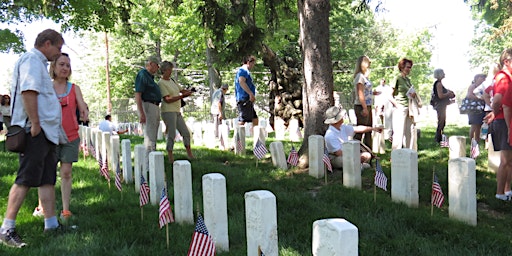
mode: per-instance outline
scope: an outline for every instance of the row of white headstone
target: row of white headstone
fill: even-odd
[[[450,147],[449,151],[450,157],[448,166],[449,200],[449,216],[472,225],[476,225],[476,169],[474,160],[465,156],[465,138],[460,136],[452,136],[449,140]],[[266,255],[278,255],[277,242],[277,223],[275,197],[270,191],[252,191],[246,193],[246,224],[248,255],[255,255],[259,246]],[[164,156],[162,152],[150,152],[149,157],[149,170],[144,170],[146,153],[144,145],[135,145],[134,172],[132,177],[130,140],[124,139],[121,144],[124,182],[129,183],[135,181],[135,192],[139,194],[140,178],[132,178],[143,176],[149,181],[150,191],[150,202],[154,205],[158,204],[160,193],[165,185],[165,177]],[[224,175],[217,173],[203,175],[203,202],[205,222],[216,243],[218,251],[229,251],[227,227],[227,207]],[[313,255],[327,255],[326,252],[338,252],[342,255],[357,255],[358,247],[358,228],[344,219],[326,219],[313,222]],[[392,151],[391,178],[391,196],[393,201],[402,202],[412,207],[417,207],[419,202],[418,189],[418,160],[416,152],[408,149],[401,149]],[[181,160],[173,162],[173,173],[175,217],[177,223],[193,223],[192,196],[192,175],[190,162]],[[96,152],[108,158],[111,165],[110,170],[119,162],[119,136],[102,133],[87,127],[81,127],[81,135],[88,141],[95,141]],[[344,160],[343,185],[361,190],[361,172],[359,158],[360,147],[358,141],[344,142]],[[324,149],[324,136],[314,135],[309,137],[309,174],[319,179],[325,175],[325,166],[322,160]],[[278,141],[270,143],[270,149],[273,164],[280,168],[287,168],[282,143]],[[238,127],[235,134],[239,133],[245,151],[245,127]],[[264,139],[262,130],[255,126],[255,138]],[[106,156],[106,151],[111,153]]]
[[[132,178],[142,176],[149,181],[150,191],[150,204],[158,205],[160,193],[165,185],[164,153],[156,151],[149,154],[149,170],[144,169],[146,153],[144,145],[135,145],[134,166],[132,174],[130,140],[123,139],[119,148],[119,136],[106,133],[87,127],[81,127],[80,133],[84,141],[94,141],[95,151],[103,157],[109,158],[110,170],[114,170],[111,166],[117,166],[120,157],[111,157],[119,154],[120,147],[121,149],[124,183],[134,183],[134,189],[136,193],[140,192],[140,178]],[[258,247],[265,255],[278,256],[277,209],[275,196],[272,192],[265,190],[245,192],[247,251],[247,256],[258,255]],[[204,218],[208,230],[215,242],[216,250],[221,251],[229,251],[226,182],[225,177],[219,173],[210,173],[202,176],[202,187]],[[312,245],[313,255],[358,255],[358,233],[357,228],[346,220],[334,218],[318,220],[313,223],[313,240]],[[194,224],[191,163],[186,160],[178,160],[173,163],[174,218],[177,223]],[[111,152],[107,157],[106,152]],[[237,132],[244,132],[244,129]]]
[[[265,137],[267,137],[269,132],[274,131],[276,139],[281,140],[287,139],[293,142],[299,142],[303,139],[298,119],[291,119],[287,128],[283,119],[276,118],[274,124],[274,130],[270,125],[267,119],[261,119],[259,125],[264,133]],[[217,137],[214,133],[214,123],[204,121],[198,122],[191,118],[186,121],[192,136],[192,141],[194,145],[201,146],[205,145],[210,148],[215,148],[219,144],[215,139]],[[143,136],[143,126],[139,123],[118,123],[118,130],[126,130],[128,135],[134,135]],[[228,134],[230,130],[235,130],[239,127],[237,119],[229,119],[227,120],[223,120],[221,124],[219,124],[221,131],[227,130]],[[157,139],[160,140],[164,139],[166,128],[164,122],[161,120],[157,135]],[[253,128],[251,123],[247,123],[243,126],[245,129],[245,137],[253,137]],[[226,141],[226,145],[233,145]],[[180,139],[179,133],[177,133],[177,138]]]

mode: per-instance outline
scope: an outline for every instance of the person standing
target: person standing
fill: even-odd
[[[157,83],[155,82],[154,77],[159,68],[158,59],[153,56],[149,56],[145,64],[145,68],[140,70],[137,75],[135,81],[135,99],[139,116],[139,122],[145,126],[144,133],[144,144],[146,148],[146,167],[149,168],[149,153],[156,150],[156,146],[158,130],[160,119],[160,110],[159,106],[161,102],[162,97],[160,89]]]
[[[445,77],[445,73],[444,73],[443,69],[435,69],[434,72],[434,77],[436,80],[433,85],[432,93],[437,100],[437,104],[434,107],[437,113],[438,122],[436,131],[435,140],[438,143],[440,143],[442,139],[442,135],[444,131],[444,128],[446,124],[446,109],[451,99],[455,97],[454,92],[445,88],[442,81]]]
[[[6,128],[9,128],[11,123],[11,114],[10,101],[10,97],[7,93],[6,95],[3,95],[1,100],[0,111],[3,118],[3,122]]]
[[[369,126],[372,127],[373,125],[372,102],[373,104],[373,86],[371,82],[368,78],[370,73],[370,68],[371,62],[368,56],[360,56],[356,63],[354,75],[354,88],[355,94],[354,107],[354,111],[356,115],[357,125]],[[354,135],[354,140],[359,140],[363,143],[370,148],[372,147],[372,131],[362,133],[358,133]]]
[[[497,188],[495,197],[500,200],[507,201],[512,201],[511,181],[512,175],[512,147],[509,142],[509,138],[510,122],[512,102],[510,98],[512,95],[512,48],[508,48],[501,53],[500,62],[502,70],[497,73],[494,80],[492,107],[493,111],[486,116],[487,121],[490,125],[489,129],[492,136],[494,150],[500,152],[500,163],[496,174]]]
[[[214,132],[217,139],[219,137],[219,133],[218,128],[219,125],[225,117],[225,98],[224,96],[228,89],[228,85],[227,84],[223,84],[222,86],[215,91],[212,95],[211,103],[211,107],[210,111],[214,125]]]
[[[44,209],[44,232],[60,228],[55,212],[55,189],[57,161],[56,148],[57,144],[66,142],[65,134],[61,125],[61,108],[47,69],[47,62],[53,60],[60,55],[64,40],[61,34],[54,30],[48,28],[37,35],[33,49],[23,54],[15,64],[11,89],[13,101],[12,107],[13,111],[11,124],[27,128],[27,144],[24,153],[19,155],[19,166],[16,179],[10,190],[7,202],[7,209],[0,230],[0,241],[5,245],[18,248],[27,245],[16,232],[15,227],[16,218],[20,208],[28,192],[31,187],[38,187],[38,194]]]
[[[403,147],[417,151],[417,141],[416,126],[414,116],[410,113],[415,112],[410,109],[414,107],[411,103],[417,96],[412,84],[408,76],[410,74],[413,63],[411,59],[403,58],[398,62],[398,67],[400,74],[398,75],[394,84],[394,89],[392,103],[395,108],[393,112],[393,126],[392,149],[399,149]]]
[[[161,67],[162,77],[159,81],[158,84],[163,96],[163,102],[161,108],[162,119],[166,125],[167,137],[166,149],[168,153],[168,159],[172,164],[174,161],[173,150],[177,129],[183,138],[183,141],[189,160],[194,158],[191,148],[191,138],[189,130],[181,113],[181,100],[191,95],[193,91],[183,89],[171,76],[174,66],[170,61],[163,61]]]
[[[483,108],[482,110],[475,112],[468,113],[468,121],[470,128],[469,139],[474,138],[477,142],[480,140],[480,136],[481,128],[484,118],[486,115]],[[486,102],[482,99],[480,99],[474,94],[474,90],[480,86],[486,79],[486,74],[476,74],[471,84],[467,90],[466,98],[475,101],[481,101],[483,106]]]
[[[60,163],[62,210],[60,217],[62,221],[67,222],[72,215],[70,208],[70,202],[72,186],[72,166],[74,162],[78,162],[79,148],[80,142],[78,121],[76,110],[79,109],[79,116],[86,119],[88,115],[87,107],[83,97],[79,86],[69,81],[72,72],[69,55],[63,52],[61,55],[51,62],[49,72],[50,76],[53,80],[53,86],[60,103],[62,114],[62,125],[66,134],[69,143],[57,145],[57,156]],[[43,216],[45,210],[40,201],[33,213],[34,216]]]
[[[258,125],[259,120],[254,108],[256,89],[250,71],[255,65],[256,60],[254,56],[250,55],[243,57],[242,61],[242,65],[237,71],[234,82],[235,86],[235,98],[236,96],[238,115],[239,113],[238,120],[240,125],[245,125],[246,122],[252,122],[253,127]]]

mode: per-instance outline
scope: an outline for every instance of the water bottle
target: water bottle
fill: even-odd
[[[488,124],[485,122],[484,122],[481,127],[481,132],[480,136],[482,140],[485,140],[487,138],[488,130]]]

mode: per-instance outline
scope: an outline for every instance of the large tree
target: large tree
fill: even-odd
[[[305,123],[304,128],[304,137],[307,138],[311,135],[319,134],[323,135],[326,129],[325,125],[323,124],[325,111],[333,104],[333,82],[331,56],[329,37],[329,22],[330,0],[298,0],[298,10],[300,29],[300,38],[299,40],[302,54],[303,72],[303,110]],[[307,152],[308,148],[308,140],[305,139],[299,152]]]

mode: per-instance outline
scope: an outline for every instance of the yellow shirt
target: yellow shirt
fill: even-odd
[[[168,96],[173,97],[179,96],[182,89],[180,85],[178,84],[171,78],[172,79],[168,80],[160,79],[158,83],[160,90],[162,94],[162,97]],[[162,101],[161,108],[161,112],[180,112],[181,104],[180,100],[170,103],[168,103],[163,100]]]

